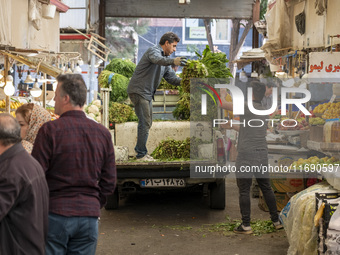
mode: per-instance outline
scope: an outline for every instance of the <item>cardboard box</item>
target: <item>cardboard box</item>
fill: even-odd
[[[286,206],[290,199],[295,193],[283,193],[275,192],[274,194],[275,196],[277,208],[278,211],[280,211]],[[260,209],[267,212],[269,210],[265,201],[262,191],[260,191],[258,205]]]
[[[325,126],[321,125],[318,125],[314,126],[310,126],[309,140],[317,142],[323,142],[323,127]]]
[[[289,173],[285,173],[281,172],[283,173],[270,173],[270,179],[271,185],[274,191],[277,192],[281,193],[294,192],[299,192],[305,189],[305,185],[304,180],[303,178],[291,178],[295,175],[293,175]]]

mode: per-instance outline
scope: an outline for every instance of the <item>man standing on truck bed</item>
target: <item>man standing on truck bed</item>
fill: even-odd
[[[250,191],[253,175],[254,175],[262,192],[269,210],[272,222],[275,228],[278,229],[284,228],[279,220],[275,197],[270,183],[268,171],[263,171],[263,167],[268,166],[268,151],[266,137],[267,128],[266,121],[269,116],[261,115],[256,115],[250,111],[247,104],[245,104],[245,108],[244,115],[240,116],[240,125],[235,126],[233,123],[232,129],[239,131],[237,149],[238,153],[236,161],[236,179],[239,192],[239,202],[242,219],[242,224],[233,230],[235,233],[244,234],[251,234],[252,230],[250,224],[251,207],[250,206]],[[261,103],[266,90],[265,84],[257,81],[252,81],[250,85],[252,89],[253,107],[258,110],[265,110]],[[228,110],[233,110],[233,106],[231,102],[227,102],[224,100],[226,97],[226,90],[221,90],[221,97],[223,100],[221,108]],[[260,171],[244,171],[254,166],[258,166]],[[249,124],[249,120],[260,121],[255,123]],[[262,122],[262,126],[257,123]]]
[[[168,57],[177,50],[176,49],[177,44],[180,40],[176,34],[172,32],[166,32],[161,38],[158,45],[149,48],[144,54],[137,66],[128,86],[127,91],[132,102],[134,104],[135,112],[139,120],[138,122],[137,141],[135,148],[136,154],[137,152],[136,159],[143,161],[155,161],[151,156],[147,154],[147,150],[146,145],[149,133],[152,123],[152,99],[163,77],[168,83],[179,86],[181,82],[181,78],[177,77],[174,71],[172,70],[171,65],[186,65],[186,59],[179,57],[173,58]]]

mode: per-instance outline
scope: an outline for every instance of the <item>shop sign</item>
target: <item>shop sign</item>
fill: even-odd
[[[340,52],[313,52],[309,54],[308,78],[312,83],[314,79],[318,79],[314,81],[323,81],[319,79],[322,78],[329,78],[340,79]]]

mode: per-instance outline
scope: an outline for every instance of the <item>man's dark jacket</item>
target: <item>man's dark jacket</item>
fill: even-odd
[[[21,142],[14,145],[0,155],[0,255],[6,255],[23,254],[32,255],[45,254],[45,240],[47,235],[48,221],[48,207],[49,193],[47,184],[43,170],[39,163],[22,147]]]

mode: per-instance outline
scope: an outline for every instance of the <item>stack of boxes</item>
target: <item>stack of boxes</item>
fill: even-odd
[[[304,179],[297,176],[292,176],[291,174],[281,172],[283,173],[270,173],[270,179],[272,188],[273,188],[276,200],[278,211],[281,211],[285,206],[293,195],[305,189]],[[269,211],[264,199],[262,192],[260,192],[259,197],[259,208],[265,211]]]

